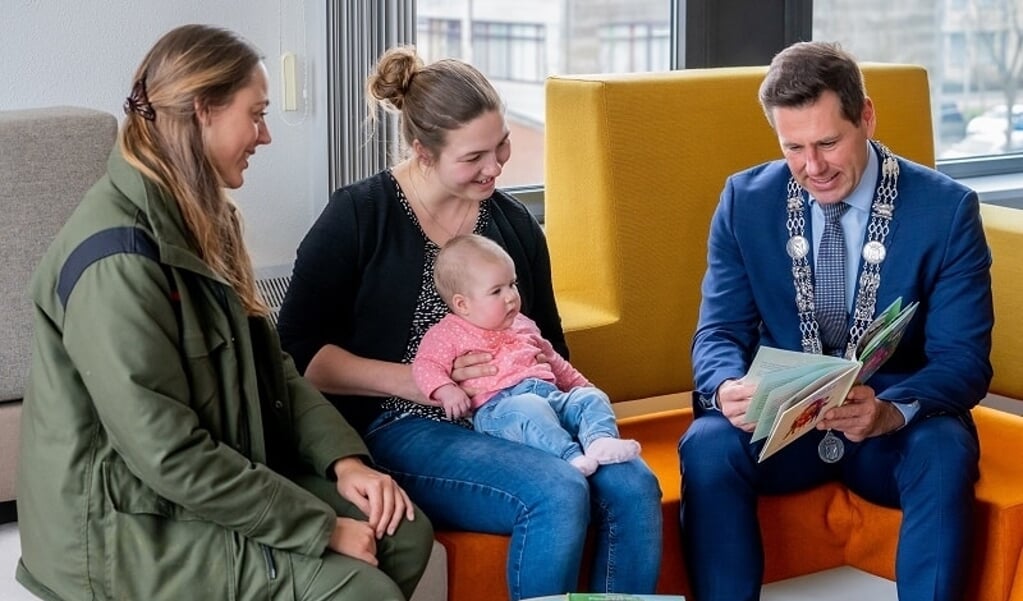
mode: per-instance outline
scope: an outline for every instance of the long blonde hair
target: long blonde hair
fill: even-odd
[[[254,70],[261,60],[258,52],[251,44],[228,30],[201,25],[185,25],[169,31],[153,46],[136,71],[130,104],[120,135],[120,148],[125,159],[174,198],[183,217],[187,233],[199,256],[237,292],[247,313],[251,315],[269,315],[269,310],[257,290],[251,261],[243,240],[241,219],[237,208],[222,187],[215,167],[204,144],[196,107],[215,108],[229,104],[235,93],[248,84]]]

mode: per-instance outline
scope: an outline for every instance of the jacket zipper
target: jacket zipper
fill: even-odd
[[[276,580],[277,574],[275,564],[269,547],[265,544],[261,544],[267,567],[268,576],[271,581]]]

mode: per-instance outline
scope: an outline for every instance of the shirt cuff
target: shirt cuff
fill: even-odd
[[[902,403],[894,402],[890,403],[904,416],[904,427],[910,423],[910,422],[920,409],[920,405],[919,401],[913,401],[909,403]]]
[[[715,393],[709,396],[698,393],[695,395],[695,399],[704,410],[709,411],[720,411],[720,408],[718,404],[716,391]]]

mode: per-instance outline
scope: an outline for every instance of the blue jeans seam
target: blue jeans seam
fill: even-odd
[[[614,572],[615,568],[616,532],[615,531],[617,523],[609,506],[603,499],[599,499],[597,504],[604,517],[603,523],[607,524],[607,568],[603,590],[609,592],[616,592],[613,587],[615,580]]]
[[[508,557],[509,564],[514,562],[515,583],[508,582],[511,591],[521,591],[522,581],[522,564],[524,560],[524,554],[522,550],[526,547],[526,539],[529,533],[529,526],[530,518],[527,504],[518,497],[505,490],[476,482],[455,479],[393,471],[387,470],[390,475],[399,475],[404,478],[422,480],[427,480],[434,483],[453,484],[490,492],[500,494],[519,506],[521,515],[523,515],[521,542],[519,546],[517,557]]]

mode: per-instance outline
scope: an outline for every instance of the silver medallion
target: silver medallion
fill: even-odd
[[[835,436],[829,429],[825,436],[820,442],[818,446],[818,452],[822,461],[830,464],[838,462],[844,456],[844,445],[841,439]]]
[[[801,235],[797,235],[791,237],[786,244],[786,253],[793,259],[799,260],[807,255],[809,251],[809,244],[806,238]]]
[[[865,261],[870,264],[876,265],[881,263],[886,258],[886,250],[884,246],[880,241],[872,240],[864,245],[862,255]]]

